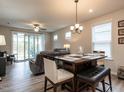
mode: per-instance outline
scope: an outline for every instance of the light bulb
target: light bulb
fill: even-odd
[[[75,24],[75,27],[76,29],[79,28],[80,25],[79,24]]]
[[[70,30],[74,30],[74,26],[70,26]]]
[[[80,30],[82,31],[83,30],[83,26],[80,26],[79,29]]]
[[[35,32],[39,32],[40,27],[39,29],[39,27],[35,27],[34,30]]]
[[[89,9],[89,13],[92,13],[94,11],[91,9]]]

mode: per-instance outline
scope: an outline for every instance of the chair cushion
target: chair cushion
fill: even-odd
[[[72,73],[63,69],[58,69],[58,81],[56,82],[61,82],[66,80],[69,79],[73,78],[74,76]]]
[[[86,82],[93,83],[97,83],[98,82],[107,75],[109,75],[107,74],[111,71],[110,70],[109,68],[105,68],[100,66],[98,67],[94,67],[89,69],[85,71],[80,72],[77,76],[79,78]]]

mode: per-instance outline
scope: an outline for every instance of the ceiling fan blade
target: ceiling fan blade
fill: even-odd
[[[48,30],[46,28],[42,28],[39,30]]]

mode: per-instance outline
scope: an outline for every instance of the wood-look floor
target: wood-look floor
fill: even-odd
[[[19,63],[15,63],[11,65],[8,65],[7,68],[7,72],[5,78],[4,76],[2,82],[0,82],[0,92],[42,92],[44,87],[44,75],[35,76],[34,77],[30,71],[29,67],[28,62],[23,62]],[[112,79],[113,91],[116,92],[116,91],[119,92],[124,92],[124,80],[118,80],[117,77],[112,75]],[[68,91],[66,90],[61,90],[59,86],[58,91]],[[51,90],[53,89],[49,90],[49,91],[53,91]],[[49,85],[50,87],[50,84]]]

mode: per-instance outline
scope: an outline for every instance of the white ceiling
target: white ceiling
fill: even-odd
[[[13,27],[29,29],[33,29],[32,28],[31,24],[35,23],[39,23],[41,24],[48,29],[49,33],[51,31],[55,31],[62,28],[75,23],[75,5],[74,0],[0,0],[0,25],[10,26]],[[81,22],[99,16],[101,16],[108,13],[124,8],[124,0],[79,0],[78,7],[78,13],[79,19],[77,19]],[[94,12],[93,13],[89,13],[89,9],[93,9]]]

